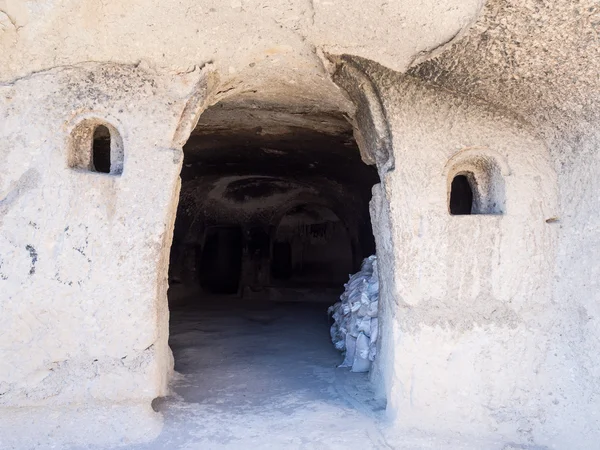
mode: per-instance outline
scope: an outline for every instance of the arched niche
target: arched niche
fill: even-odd
[[[506,211],[505,177],[510,176],[510,170],[502,156],[497,153],[485,148],[475,148],[461,151],[452,157],[446,165],[444,173],[447,180],[447,198],[448,210],[451,215],[503,215]]]
[[[99,118],[84,118],[72,130],[69,137],[68,152],[68,165],[72,168],[92,172],[114,175],[122,175],[124,160],[124,149],[121,135],[115,126]]]
[[[351,236],[346,226],[332,210],[324,206],[316,204],[300,204],[289,209],[283,216],[277,226],[272,243],[271,254],[271,278],[272,284],[281,284],[302,286],[326,285],[339,286],[348,280],[348,276],[353,270],[353,252]]]

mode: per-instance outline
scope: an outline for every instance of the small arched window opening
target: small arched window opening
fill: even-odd
[[[453,215],[468,215],[472,214],[473,202],[473,190],[469,181],[466,175],[458,175],[453,178],[451,185],[450,202],[450,213]]]
[[[451,215],[504,215],[506,202],[505,193],[505,183],[504,176],[509,173],[505,165],[498,162],[496,157],[485,154],[479,154],[471,152],[467,155],[461,155],[460,159],[455,158],[447,173],[448,203],[448,210]]]
[[[69,165],[71,168],[100,173],[115,175],[121,175],[124,161],[123,143],[120,135],[116,128],[109,124],[101,122],[96,119],[85,119],[80,124],[75,127],[70,136],[69,155]]]
[[[100,125],[94,130],[92,149],[92,160],[95,171],[102,173],[110,173],[111,169],[111,137],[110,132],[107,127]]]

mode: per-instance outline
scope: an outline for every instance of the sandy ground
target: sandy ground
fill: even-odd
[[[174,353],[178,375],[173,385],[174,394],[155,405],[165,416],[163,433],[153,443],[132,447],[136,449],[285,449],[390,448],[380,430],[385,405],[373,397],[365,374],[354,374],[336,367],[342,359],[329,340],[326,305],[310,304],[254,303],[250,304],[224,300],[210,307],[176,308],[171,311],[171,346]]]

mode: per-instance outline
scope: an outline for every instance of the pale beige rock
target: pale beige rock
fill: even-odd
[[[371,209],[381,276],[381,344],[371,380],[388,402],[388,411],[397,429],[506,442],[507,447],[593,448],[600,438],[599,405],[600,287],[600,223],[597,212],[600,174],[598,5],[591,1],[518,2],[509,0],[399,1],[251,0],[191,2],[56,0],[44,2],[0,0],[0,423],[3,437],[24,417],[33,417],[31,431],[56,434],[63,413],[69,420],[64,442],[84,446],[87,438],[108,445],[153,438],[160,430],[160,417],[149,410],[151,400],[166,393],[173,365],[168,343],[167,265],[179,190],[182,148],[205,108],[219,102],[223,108],[202,118],[207,130],[244,129],[256,111],[277,133],[300,127],[334,134],[344,129],[344,115],[351,122],[365,162],[377,165],[383,183],[374,188]],[[106,122],[123,143],[123,171],[112,175],[84,171],[86,126]],[[482,205],[502,201],[502,215],[450,216],[447,191],[453,174],[470,170],[480,181]],[[88,424],[96,410],[116,423],[104,437],[98,428],[89,436],[77,429],[77,420]],[[124,418],[146,424],[137,429]],[[115,415],[106,411],[118,403]]]

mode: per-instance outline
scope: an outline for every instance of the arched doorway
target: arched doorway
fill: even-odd
[[[224,108],[218,104],[204,112],[184,148],[181,191],[174,236],[170,279],[180,281],[170,287],[170,345],[175,359],[175,370],[186,377],[186,386],[174,388],[186,401],[212,407],[245,408],[247,400],[255,404],[273,402],[281,396],[298,395],[301,401],[328,400],[327,379],[314,377],[315,369],[332,376],[343,358],[331,342],[327,311],[339,298],[351,273],[360,268],[360,261],[374,252],[374,242],[369,213],[372,186],[380,181],[376,169],[364,163],[354,138],[352,126],[342,114],[299,119],[294,113]],[[366,385],[366,377],[356,381]]]

